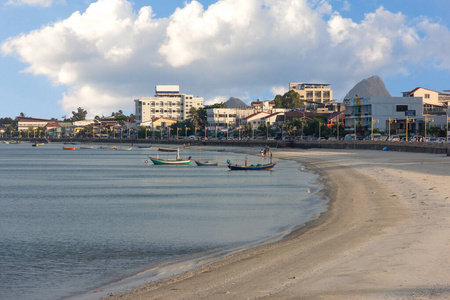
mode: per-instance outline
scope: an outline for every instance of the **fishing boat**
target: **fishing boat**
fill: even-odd
[[[138,145],[138,148],[151,148],[151,145]]]
[[[63,150],[75,150],[78,148],[76,147],[63,147]]]
[[[128,151],[132,150],[133,147],[128,147],[126,148],[115,148],[116,150],[121,151]]]
[[[204,162],[196,160],[195,159],[195,164],[196,162],[197,166],[218,166],[218,162],[206,161],[202,161]]]
[[[116,149],[116,147],[114,146],[100,146],[99,149]]]
[[[273,168],[278,163],[276,162],[272,162],[272,157],[271,155],[270,163],[264,164],[259,164],[253,165],[255,164],[249,165],[247,163],[247,156],[245,160],[245,165],[243,165],[231,164],[230,160],[227,160],[228,166],[230,170],[269,170]]]
[[[202,161],[201,158],[201,151],[202,151],[200,148],[200,160],[194,160],[198,167],[199,166],[218,166],[218,163],[216,162],[210,161],[206,160],[208,161]]]
[[[93,149],[93,146],[80,146],[80,149]]]
[[[177,152],[178,150],[178,148],[164,148],[160,147],[159,149],[158,147],[158,151],[167,152]]]
[[[32,144],[32,147],[36,147],[44,145],[44,143],[40,143],[36,142]]]
[[[164,159],[147,155],[150,160],[156,165],[189,165],[191,162],[191,157],[187,158],[189,159],[184,159],[180,158],[179,153],[179,149],[177,149],[177,157],[174,159]]]

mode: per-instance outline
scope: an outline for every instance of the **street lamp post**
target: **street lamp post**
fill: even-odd
[[[450,118],[448,115],[447,118],[447,131],[446,140],[448,144],[449,140],[449,133],[450,135],[449,128],[449,124]]]
[[[409,128],[408,124],[414,120],[413,118],[409,118],[407,115],[406,120],[406,143],[408,140],[408,126]]]
[[[319,121],[319,140],[320,142],[321,134],[321,128],[323,123]]]
[[[185,137],[187,140],[187,132],[188,128],[186,126],[185,128]]]
[[[390,120],[392,119],[390,118],[389,117],[388,124],[388,141],[390,141],[391,140],[390,135],[391,135],[391,131],[390,127],[391,123],[395,123],[398,121],[395,119]]]
[[[373,142],[373,135],[374,127],[374,123],[378,123],[380,121],[377,119],[372,119],[371,135],[371,139]]]
[[[434,122],[434,119],[433,118],[429,118],[426,116],[425,115],[424,121],[425,125],[424,132],[424,138],[426,142],[427,134],[427,121],[429,120],[430,122]]]

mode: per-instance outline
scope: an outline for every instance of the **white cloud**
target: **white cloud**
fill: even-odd
[[[230,97],[224,96],[216,96],[216,97],[209,99],[205,99],[204,102],[205,105],[212,105],[218,103],[226,102]]]
[[[20,5],[39,6],[48,7],[52,5],[55,1],[53,0],[7,0],[9,1],[4,4],[7,5],[15,5],[20,6]]]
[[[277,95],[284,95],[287,91],[288,93],[288,89],[287,86],[274,86],[271,88],[271,92],[274,98]]]
[[[155,19],[152,8],[146,5],[137,12],[127,0],[99,0],[89,6],[85,12],[75,12],[68,18],[34,31],[7,40],[0,46],[4,54],[15,55],[28,65],[27,72],[48,77],[56,84],[67,85],[70,92],[63,95],[60,103],[67,113],[82,105],[91,114],[106,114],[119,109],[133,109],[135,97],[152,95],[156,84],[179,84],[182,92],[204,97],[206,103],[222,102],[233,96],[248,100],[268,98],[287,90],[289,82],[312,82],[331,83],[336,97],[342,97],[358,81],[375,73],[382,76],[408,72],[410,66],[432,63],[437,68],[450,69],[450,59],[446,52],[449,48],[450,34],[448,28],[426,19],[408,20],[405,15],[388,11],[381,7],[358,22],[344,18],[324,0],[220,0],[206,9],[197,1],[192,1],[179,8],[168,18]]]

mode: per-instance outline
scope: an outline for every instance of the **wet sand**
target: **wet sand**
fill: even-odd
[[[331,200],[329,210],[306,226],[295,231],[282,241],[234,254],[191,271],[138,288],[131,292],[113,296],[107,299],[319,299],[450,299],[450,157],[439,155],[378,151],[299,149],[274,149],[274,157],[295,160],[320,173],[326,186],[325,192]],[[227,150],[239,152],[255,152],[253,148],[236,148]]]

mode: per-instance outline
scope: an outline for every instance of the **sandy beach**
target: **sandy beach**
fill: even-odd
[[[384,151],[274,149],[275,158],[295,160],[320,174],[326,188],[323,192],[331,199],[329,210],[306,226],[295,231],[282,241],[234,254],[191,271],[138,288],[131,292],[113,296],[107,299],[320,299],[450,299],[450,156]],[[258,151],[252,148],[234,148],[229,151]]]

